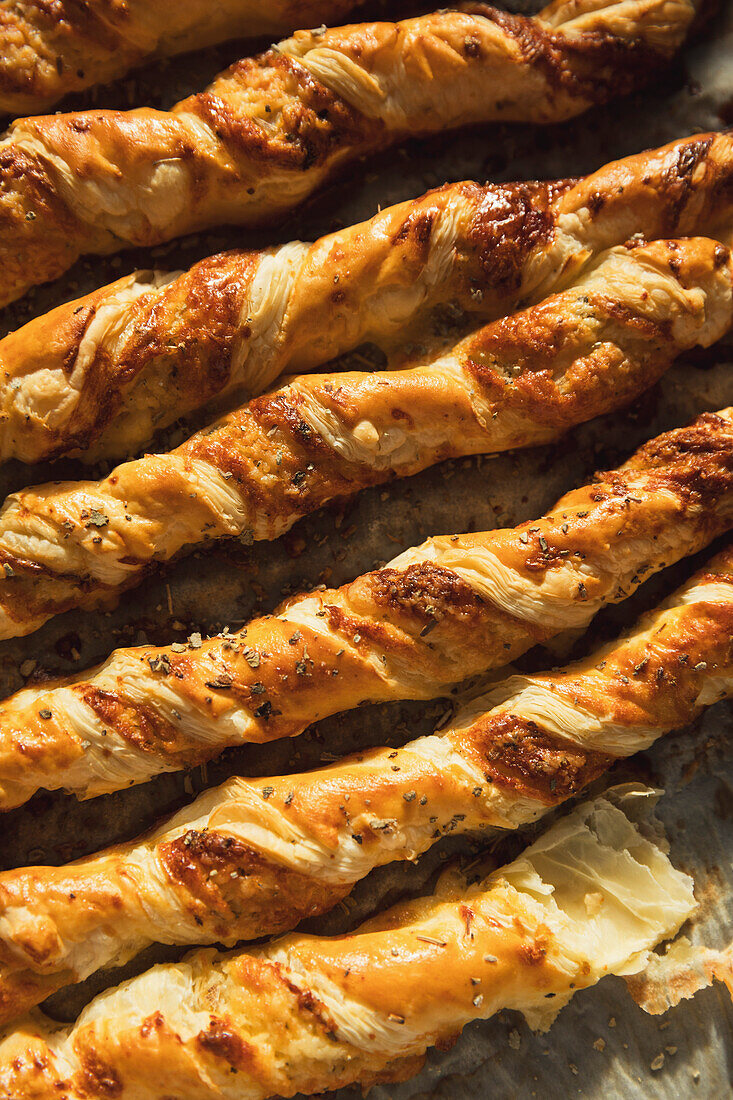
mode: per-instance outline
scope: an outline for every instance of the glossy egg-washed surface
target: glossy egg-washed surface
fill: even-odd
[[[205,89],[164,113],[143,107],[129,112],[96,111],[31,117],[14,121],[0,144],[0,303],[9,303],[35,284],[61,275],[80,255],[109,253],[130,245],[151,246],[190,232],[221,224],[255,225],[272,222],[296,208],[342,166],[417,133],[429,134],[488,121],[557,123],[637,87],[664,67],[686,38],[697,9],[696,0],[579,0],[578,4],[557,0],[535,17],[514,16],[478,2],[397,22],[362,23],[298,32],[257,57],[243,57]]]
[[[684,350],[712,345],[733,328],[733,271],[728,250],[712,239],[694,238],[621,246],[598,255],[564,291],[482,328],[430,359],[402,370],[301,376],[234,411],[168,454],[149,455],[117,467],[104,480],[47,484],[8,498],[0,514],[0,638],[27,634],[52,616],[76,606],[100,607],[139,581],[156,561],[164,561],[213,539],[237,536],[250,540],[275,539],[301,518],[332,500],[349,498],[364,488],[415,473],[447,458],[527,447],[549,440],[576,424],[625,405],[654,384]]]
[[[321,771],[249,781],[239,777],[205,794],[152,834],[63,868],[34,867],[0,874],[0,1022],[11,1021],[54,990],[112,964],[121,964],[151,943],[231,943],[288,930],[302,920],[334,907],[370,870],[395,860],[414,859],[446,835],[526,825],[581,791],[619,759],[645,748],[672,729],[683,727],[706,708],[733,694],[733,550],[730,545],[658,609],[643,617],[627,636],[556,673],[510,678],[466,706],[447,727],[398,749],[383,748],[354,755]]]
[[[513,457],[445,464],[405,482],[365,492],[346,512],[336,509],[303,521],[284,540],[252,547],[228,546],[171,566],[163,582],[145,582],[112,616],[71,613],[26,639],[3,644],[2,684],[8,693],[45,672],[66,673],[90,666],[118,645],[186,639],[195,629],[214,630],[274,607],[284,588],[343,583],[435,532],[505,526],[542,514],[560,495],[598,468],[612,468],[650,434],[690,420],[699,410],[723,407],[730,399],[728,355],[724,347],[705,357],[683,358],[664,384],[636,404],[631,417],[616,415],[573,434],[570,441]],[[376,1088],[376,1097],[472,1098],[483,1088],[503,1098],[561,1089],[570,1095],[582,1085],[590,1095],[665,1098],[675,1087],[684,1094],[698,1071],[700,1096],[724,1096],[729,1080],[722,1055],[733,1018],[724,996],[712,990],[670,1014],[664,1031],[633,1008],[621,986],[605,983],[563,1011],[548,1038],[534,1037],[513,1013],[470,1028],[455,1047],[431,1058],[428,1070],[410,1083]],[[532,129],[485,131],[409,148],[408,154],[374,164],[279,232],[277,240],[308,239],[371,215],[377,206],[404,200],[448,179],[578,176],[617,156],[694,131],[722,125],[725,109],[726,15],[705,44],[689,56],[690,85],[681,80],[561,129],[552,141]],[[633,764],[637,775],[670,785],[675,795],[661,805],[677,861],[694,870],[706,901],[697,933],[719,946],[730,936],[727,852],[733,842],[726,806],[728,710],[714,706],[701,724],[663,741]],[[180,774],[79,806],[63,796],[45,797],[8,816],[3,865],[64,862],[134,833],[191,797]],[[236,774],[270,776],[328,763],[332,755],[369,745],[400,744],[432,731],[446,713],[446,704],[368,707],[317,724],[310,736],[242,750],[207,768],[207,786]],[[341,906],[311,927],[335,931],[352,927],[374,907],[419,886],[452,843],[444,839],[430,862],[384,869],[353,894],[347,914]],[[106,261],[77,266],[71,279],[33,296],[8,314],[9,325],[110,281],[134,266],[151,266],[150,254],[142,252],[115,269]],[[691,563],[642,587],[641,596],[621,606],[575,648],[584,654],[688,577]],[[187,268],[192,261],[233,245],[271,242],[231,232],[190,241],[153,261],[165,269]],[[182,87],[180,69],[145,76],[139,101],[148,100],[168,81],[168,103],[197,88],[234,56],[221,53],[201,60],[209,69]],[[79,464],[68,462],[62,469],[6,467],[1,474],[8,489],[58,476],[89,476]],[[53,998],[53,1011],[72,1019],[82,1001],[80,992],[66,990]],[[546,653],[532,658],[538,670],[566,660]],[[185,781],[200,790],[203,777],[197,769]],[[666,1056],[661,1072],[648,1067],[662,1052]],[[105,104],[129,103],[126,90]],[[592,1046],[601,1036],[605,1050]],[[359,1090],[343,1090],[350,1100]]]
[[[643,967],[648,951],[662,938],[673,936],[695,907],[692,878],[675,869],[655,843],[644,839],[623,811],[633,797],[629,791],[618,807],[603,797],[580,807],[512,863],[470,888],[465,884],[386,911],[348,937],[324,938],[293,935],[262,949],[221,956],[201,950],[179,966],[157,968],[98,1002],[75,1028],[60,1033],[52,1023],[27,1022],[0,1044],[0,1097],[13,1100],[21,1093],[30,1100],[159,1099],[164,1089],[183,1100],[264,1100],[305,1090],[333,1090],[341,1084],[401,1081],[415,1073],[426,1045],[446,1046],[465,1021],[494,1014],[500,1007],[521,1008],[536,1026],[547,1025],[577,989],[586,988],[610,973],[634,973]],[[633,888],[639,912],[630,913],[626,895]]]
[[[155,0],[97,0],[92,4],[71,0],[1,0],[0,5],[0,112],[14,115],[29,114],[50,106],[66,95],[121,76],[150,57],[174,55],[228,39],[281,34],[303,26],[344,20],[358,5],[359,0],[237,0],[221,0],[213,6],[206,0]]]
[[[513,661],[534,646],[568,630],[583,630],[602,607],[625,599],[650,576],[706,546],[733,526],[733,408],[702,415],[691,424],[651,439],[623,465],[566,494],[541,517],[512,529],[437,536],[339,588],[321,588],[293,597],[271,614],[205,640],[195,633],[186,644],[116,650],[103,664],[76,677],[23,690],[0,703],[0,810],[18,806],[40,789],[66,789],[87,798],[148,780],[156,774],[208,761],[227,747],[296,736],[315,720],[371,702],[439,697],[455,684]]]

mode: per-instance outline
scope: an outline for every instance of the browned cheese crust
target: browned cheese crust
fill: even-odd
[[[699,549],[730,526],[733,515],[733,428],[729,409],[650,440],[623,466],[566,495],[546,516],[515,529],[435,538],[343,587],[294,597],[275,614],[255,621],[237,633],[160,648],[118,650],[95,671],[59,683],[25,689],[0,704],[0,771],[3,807],[20,804],[40,787],[65,787],[87,797],[144,780],[157,772],[197,764],[231,744],[266,741],[299,733],[312,721],[368,701],[435,697],[463,678],[510,661],[531,646],[565,629],[585,626],[603,604],[627,597],[649,574]]]
[[[693,720],[703,708],[733,693],[733,549],[728,547],[661,607],[643,618],[627,636],[562,671],[508,679],[467,706],[448,727],[399,749],[381,748],[351,756],[334,765],[311,773],[253,780],[233,779],[204,795],[153,833],[60,868],[33,866],[0,874],[0,1022],[4,1024],[67,983],[84,979],[94,970],[122,962],[153,942],[228,944],[281,932],[334,905],[374,867],[395,860],[413,859],[447,834],[524,825],[580,791],[618,758],[649,746],[656,738]]]
[[[570,288],[476,332],[433,360],[396,372],[303,376],[243,407],[168,454],[149,455],[119,467],[101,482],[62,482],[25,490],[8,499],[0,516],[0,638],[28,633],[52,616],[75,606],[98,607],[138,581],[150,565],[215,538],[241,536],[247,539],[275,539],[301,517],[331,500],[395,477],[413,474],[443,459],[537,444],[556,437],[561,430],[621,406],[658,380],[678,353],[694,345],[708,346],[725,333],[733,320],[733,277],[728,249],[707,237],[620,246],[585,267]]]
[[[605,975],[641,968],[650,949],[675,932],[695,909],[691,878],[676,871],[654,842],[644,839],[622,811],[603,797],[583,806],[554,826],[518,859],[470,889],[460,876],[440,884],[435,894],[391,909],[344,937],[292,935],[261,948],[224,955],[202,949],[178,964],[158,967],[97,998],[73,1026],[58,1026],[39,1014],[25,1021],[0,1042],[0,1098],[10,1100],[214,1100],[311,1094],[357,1082],[363,1085],[399,1080],[417,1071],[428,1046],[448,1047],[469,1020],[489,1017],[502,1008],[520,1009],[534,1026],[547,1026],[577,988],[587,988]],[[643,916],[628,912],[629,887],[634,888]],[[584,867],[591,864],[596,874],[591,892]]]
[[[127,112],[100,110],[16,120],[0,148],[0,305],[13,300],[32,285],[59,276],[83,253],[107,253],[129,245],[149,245],[224,222],[251,224],[271,220],[300,203],[343,163],[404,137],[493,119],[552,122],[570,117],[649,78],[680,47],[695,13],[695,0],[610,0],[603,4],[588,0],[568,6],[559,0],[535,17],[511,16],[479,3],[398,23],[359,24],[323,31],[302,31],[263,54],[237,62],[207,89],[164,112],[143,108]]]
[[[89,458],[126,456],[149,440],[154,431],[219,397],[260,393],[284,371],[311,370],[368,339],[393,353],[396,345],[439,341],[443,306],[483,321],[554,293],[603,251],[640,234],[649,239],[703,234],[725,240],[733,237],[733,135],[697,135],[608,165],[579,183],[453,184],[381,212],[369,221],[334,233],[309,246],[295,243],[262,252],[228,252],[203,261],[182,275],[139,272],[35,319],[0,342],[0,457],[36,461],[79,449]]]
[[[151,58],[197,49],[231,38],[287,33],[299,27],[342,19],[358,6],[359,0],[226,0],[184,0],[60,0],[0,0],[0,112],[18,115],[45,109],[65,95],[120,77],[131,68]]]
[[[547,242],[552,227],[551,203],[570,183],[549,184],[529,183],[482,187],[472,183],[449,185],[381,212],[368,221],[331,234],[308,246],[298,242],[258,252],[232,251],[205,259],[181,275],[141,271],[37,318],[0,341],[0,393],[2,397],[2,457],[36,461],[77,449],[86,457],[126,454],[148,440],[154,431],[212,399],[243,391],[247,396],[265,389],[283,370],[311,370],[370,338],[389,348],[438,325],[437,311],[445,302],[463,310],[498,312],[515,300],[526,258],[534,247]]]

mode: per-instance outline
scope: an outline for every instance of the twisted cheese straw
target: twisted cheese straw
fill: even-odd
[[[153,432],[213,400],[261,392],[285,370],[310,370],[369,339],[387,347],[431,332],[440,319],[433,314],[446,304],[464,311],[496,313],[517,294],[518,268],[529,249],[548,235],[551,199],[573,181],[478,187],[470,183],[448,186],[382,211],[367,221],[332,233],[311,244],[296,241],[260,251],[234,250],[205,259],[186,272],[140,271],[38,317],[0,341],[1,457],[37,461],[79,448],[87,459],[128,454],[150,438]],[[711,166],[704,179],[723,181],[728,149],[720,149],[724,162],[719,164],[716,156],[698,155]],[[666,210],[676,189],[672,183],[661,206]],[[668,156],[666,170],[673,172],[677,154]],[[718,186],[705,183],[703,190],[712,197]],[[708,222],[712,213],[706,206],[700,222]]]
[[[333,906],[375,867],[396,860],[414,859],[444,835],[489,828],[514,828],[532,821],[579,791],[618,759],[650,746],[655,739],[694,720],[704,707],[733,694],[733,547],[727,548],[622,639],[559,672],[510,678],[467,706],[448,727],[397,749],[381,748],[347,757],[336,765],[308,773],[254,780],[235,778],[206,793],[151,834],[63,867],[30,867],[0,874],[0,1023],[14,1017],[67,983],[82,980],[99,968],[121,964],[152,943],[234,943],[285,930]]]
[[[212,5],[208,0],[127,0],[123,5],[111,0],[96,0],[92,5],[67,2],[50,6],[26,0],[0,0],[0,111],[18,115],[47,108],[63,96],[121,76],[145,60],[202,48],[227,39],[287,32],[297,26],[314,25],[321,21],[344,17],[358,5],[358,0],[223,0]]]
[[[319,718],[371,701],[436,697],[467,676],[507,663],[533,645],[567,629],[584,627],[604,603],[623,600],[651,573],[701,548],[733,524],[733,410],[728,409],[652,439],[623,466],[564,496],[546,516],[513,529],[434,538],[343,587],[293,597],[275,614],[254,621],[236,634],[225,633],[205,641],[193,634],[188,644],[118,650],[98,669],[58,682],[23,689],[0,704],[0,807],[19,805],[37,790],[63,787],[85,798],[142,781],[164,770],[176,770],[209,759],[227,746],[294,735]]]
[[[438,310],[446,305],[485,320],[509,311],[522,301],[537,301],[568,284],[588,260],[640,233],[649,239],[703,234],[733,241],[733,134],[702,134],[607,165],[578,183],[485,185],[459,183],[387,209],[366,222],[323,237],[312,246],[296,242],[258,252],[238,250],[211,257],[183,273],[138,272],[41,316],[0,341],[0,460],[15,457],[31,462],[81,448],[84,458],[127,456],[149,440],[153,432],[213,400],[246,398],[267,388],[283,371],[309,371],[370,338],[388,349],[413,341],[433,343]]]
[[[522,1010],[531,1026],[546,1028],[577,989],[591,986],[607,973],[626,974],[642,971],[653,946],[675,933],[695,909],[691,878],[675,870],[656,842],[645,838],[627,815],[642,790],[623,792],[586,804],[551,828],[518,859],[471,888],[463,884],[393,908],[348,935],[330,938],[294,934],[267,946],[225,955],[202,949],[176,965],[159,966],[94,999],[73,1026],[59,1026],[38,1014],[0,1041],[0,1096],[5,1100],[99,1100],[112,1096],[119,1100],[217,1100],[310,1094],[356,1082],[364,1084],[402,1080],[419,1070],[427,1047],[452,1040],[471,1019],[490,1017],[502,1007]]]
[[[275,539],[301,517],[330,500],[398,476],[413,474],[442,459],[532,445],[555,438],[563,429],[623,405],[658,380],[679,352],[695,345],[710,346],[733,322],[733,273],[727,249],[711,240],[694,238],[618,248],[604,254],[567,289],[535,306],[480,330],[428,364],[397,372],[303,376],[229,415],[168,454],[150,455],[117,468],[101,482],[62,482],[25,490],[8,498],[0,516],[0,639],[29,633],[53,615],[75,606],[96,607],[139,580],[149,565],[214,538],[239,535],[256,539]]]
[[[246,225],[273,219],[304,201],[342,164],[408,136],[495,119],[546,122],[563,120],[643,82],[671,57],[684,40],[696,10],[696,0],[557,0],[536,17],[508,15],[479,2],[397,23],[358,24],[324,31],[302,31],[260,56],[239,61],[202,92],[163,112],[144,108],[127,112],[98,110],[17,120],[0,143],[0,306],[34,285],[62,274],[83,253],[109,253],[129,245],[150,245],[226,221]]]

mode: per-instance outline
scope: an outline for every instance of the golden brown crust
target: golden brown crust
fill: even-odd
[[[307,247],[296,243],[260,252],[233,251],[206,259],[176,278],[142,271],[34,320],[0,341],[3,429],[1,456],[35,461],[81,447],[85,457],[126,454],[148,440],[154,431],[218,396],[261,392],[285,369],[311,369],[371,337],[387,346],[431,325],[432,308],[447,300],[468,311],[487,305],[476,297],[477,280],[492,279],[496,301],[489,311],[500,311],[517,289],[522,261],[550,232],[549,202],[562,191],[562,185],[518,184],[485,188],[457,183],[384,211],[364,223],[336,232]]]
[[[323,31],[303,31],[256,58],[243,60],[218,77],[206,91],[181,102],[168,113],[143,108],[125,113],[100,110],[16,120],[0,148],[0,304],[11,301],[33,284],[59,276],[81,253],[107,253],[129,244],[147,246],[222,222],[249,224],[271,220],[301,202],[344,162],[405,136],[494,119],[548,122],[562,120],[646,79],[682,44],[695,11],[695,0],[637,0],[631,5],[610,1],[601,8],[592,0],[566,24],[557,5],[534,17],[502,15],[483,5],[466,11],[444,11],[398,23],[363,24]],[[62,211],[46,209],[52,195]]]
[[[49,617],[75,606],[96,607],[139,580],[153,563],[220,537],[276,538],[301,517],[327,502],[396,476],[411,475],[442,459],[542,443],[568,427],[625,404],[659,379],[677,353],[695,345],[708,346],[726,332],[733,319],[733,275],[727,248],[706,238],[626,246],[605,253],[568,288],[539,304],[482,328],[434,360],[400,372],[345,373],[295,378],[282,388],[249,403],[166,455],[150,455],[115,469],[101,482],[55,483],[14,494],[0,513],[0,560],[7,575],[0,575],[0,637],[29,633]],[[385,571],[379,583],[392,584]]]
[[[0,1023],[5,1023],[65,984],[86,977],[91,970],[121,962],[151,942],[232,942],[287,930],[303,918],[329,909],[375,866],[397,859],[411,859],[448,833],[522,825],[577,794],[620,756],[630,755],[670,730],[688,724],[707,706],[733,693],[733,547],[711,561],[659,609],[647,615],[627,636],[561,671],[509,679],[475,702],[448,727],[398,750],[382,748],[354,755],[320,771],[254,780],[233,780],[201,797],[154,833],[61,868],[35,867],[0,874]]]
[[[224,1095],[246,1095],[254,1100],[333,1089],[346,1084],[398,1079],[418,1069],[427,1046],[447,1047],[470,1019],[487,1018],[503,1007],[522,1010],[534,1024],[548,1024],[576,989],[593,985],[603,974],[642,964],[647,952],[662,938],[672,935],[695,908],[691,879],[675,871],[657,846],[642,837],[623,812],[605,799],[597,799],[556,825],[517,860],[471,889],[462,884],[385,912],[350,935],[330,939],[293,935],[262,948],[225,955],[199,950],[177,966],[159,967],[96,1000],[77,1024],[54,1033],[43,1016],[23,1023],[0,1044],[0,1097],[6,1098],[80,1100],[160,1100],[173,1094],[181,1100],[213,1100]],[[629,876],[645,868],[635,879],[645,917],[637,921],[618,900],[628,896]],[[588,878],[577,869],[592,864],[603,892],[588,896]]]
[[[20,803],[40,787],[64,786],[85,797],[142,780],[161,770],[203,761],[230,744],[294,736],[315,720],[366,701],[435,697],[466,676],[509,662],[532,645],[566,628],[584,626],[604,603],[624,599],[651,573],[698,549],[729,527],[733,518],[733,438],[730,409],[651,440],[623,466],[564,496],[546,516],[515,529],[437,538],[341,588],[294,597],[275,615],[256,620],[240,632],[205,640],[193,635],[188,645],[120,650],[91,675],[24,690],[0,705],[0,767],[4,808]]]
[[[445,301],[468,313],[493,318],[516,305],[519,299],[540,300],[600,252],[642,232],[649,237],[706,232],[730,236],[733,150],[731,135],[702,135],[612,164],[577,184],[452,185],[380,213],[366,223],[337,232],[309,247],[293,244],[263,253],[233,252],[209,258],[177,278],[141,273],[56,309],[0,341],[0,401],[3,424],[1,456],[34,461],[81,447],[87,457],[125,454],[146,442],[154,431],[215,397],[260,392],[285,369],[311,369],[368,338],[386,346],[418,336],[421,343],[433,325],[432,309]]]
[[[542,728],[538,723],[508,713],[501,715],[487,715],[484,721],[478,720],[467,733],[450,739],[460,754],[474,761],[483,773],[485,781],[523,797],[551,806],[578,793],[612,764],[615,759],[611,754],[583,749]]]
[[[368,222],[337,232],[309,247],[294,244],[259,253],[231,252],[204,261],[177,278],[142,272],[34,320],[0,342],[1,456],[34,461],[81,447],[88,458],[126,454],[148,441],[154,431],[219,395],[260,392],[285,369],[311,369],[364,340],[373,339],[384,346],[424,336],[433,326],[432,309],[443,301],[484,318],[500,315],[522,299],[537,301],[573,276],[593,257],[641,232],[650,238],[679,234],[731,235],[733,137],[722,134],[697,136],[608,165],[579,184],[450,185],[378,214]]]
[[[117,78],[148,58],[180,53],[231,38],[287,33],[297,27],[342,19],[358,6],[358,0],[279,0],[265,4],[250,0],[222,0],[213,6],[203,0],[188,0],[183,4],[169,0],[94,0],[0,0],[0,113],[25,114],[45,109],[65,95]]]

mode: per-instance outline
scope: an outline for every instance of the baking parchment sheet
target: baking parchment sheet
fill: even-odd
[[[0,644],[0,694],[51,675],[68,674],[102,660],[114,646],[181,640],[195,629],[213,632],[273,608],[284,594],[320,583],[340,584],[433,534],[505,527],[539,515],[564,491],[624,459],[642,440],[707,410],[733,404],[733,338],[708,352],[689,355],[631,409],[584,425],[555,445],[504,456],[453,461],[311,516],[274,544],[217,543],[150,578],[112,613],[69,613],[27,638]],[[275,230],[246,233],[235,228],[204,234],[153,250],[152,263],[163,268],[182,267],[218,249],[314,237],[449,180],[543,178],[583,174],[614,158],[691,133],[733,124],[733,0],[724,0],[717,13],[656,86],[559,127],[491,126],[419,142],[361,164]],[[423,1072],[407,1084],[374,1088],[374,1100],[453,1100],[587,1097],[593,1100],[658,1100],[733,1097],[733,1007],[724,986],[715,985],[661,1017],[649,1017],[634,1004],[621,980],[611,978],[575,997],[546,1035],[534,1036],[519,1014],[507,1013],[469,1027],[449,1052],[430,1054]],[[310,768],[354,748],[405,741],[431,730],[453,704],[445,701],[367,707],[322,721],[296,740],[231,750],[204,769],[160,777],[151,783],[83,804],[63,795],[42,795],[0,820],[0,869],[30,863],[61,863],[136,833],[190,800],[193,794],[234,774],[265,775]],[[688,932],[692,941],[720,949],[733,940],[733,761],[733,705],[717,704],[698,722],[612,770],[601,786],[635,777],[666,789],[656,812],[667,828],[674,862],[694,875],[701,912]],[[472,840],[448,837],[417,864],[392,865],[372,875],[335,911],[306,925],[309,931],[345,932],[376,909],[429,888],[450,860],[476,858]],[[242,54],[241,45],[228,46],[153,66],[115,85],[73,100],[72,106],[170,105]],[[643,610],[653,606],[705,560],[705,553],[648,581],[633,598],[600,614],[585,637],[526,655],[519,667],[533,670],[563,661],[618,633]],[[82,262],[58,283],[40,289],[0,314],[0,331],[138,266],[151,266],[151,254],[144,251]],[[95,992],[157,961],[179,958],[184,950],[154,947],[122,970],[105,972],[48,1000],[45,1007],[56,1019],[71,1020]],[[0,471],[1,492],[51,478],[89,475],[80,462],[66,461],[32,469],[13,464]],[[532,833],[496,839],[489,856],[497,864],[513,857]],[[364,10],[394,14],[406,8],[385,1]],[[355,1100],[361,1091],[357,1087],[332,1094],[340,1100]],[[166,445],[185,434],[181,426],[163,441]]]

